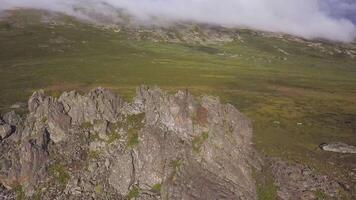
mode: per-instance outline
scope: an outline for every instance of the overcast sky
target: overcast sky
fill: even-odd
[[[148,24],[157,22],[157,18],[162,18],[169,21],[192,21],[196,22],[217,24],[222,26],[235,27],[244,26],[260,30],[279,32],[283,32],[304,37],[309,39],[316,38],[322,38],[341,41],[353,41],[356,37],[356,0],[0,0],[0,10],[13,9],[18,7],[48,9],[48,10],[64,12],[71,15],[83,17],[83,13],[79,13],[78,7],[85,8],[102,15],[114,18],[116,17],[115,9],[123,9],[139,20]]]

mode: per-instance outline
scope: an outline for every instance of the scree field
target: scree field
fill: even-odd
[[[25,103],[33,91],[43,88],[50,95],[58,96],[62,91],[74,89],[83,92],[98,86],[107,87],[118,92],[128,99],[133,97],[136,87],[142,84],[161,87],[173,92],[179,89],[185,89],[197,95],[208,94],[220,97],[221,101],[231,103],[252,120],[254,129],[254,142],[258,150],[263,154],[290,159],[306,163],[325,173],[333,173],[338,176],[346,176],[340,166],[351,167],[356,165],[356,157],[351,155],[339,155],[319,150],[318,145],[324,142],[343,142],[356,146],[356,60],[344,55],[330,55],[301,43],[277,38],[265,38],[254,34],[247,30],[241,30],[240,34],[243,41],[238,40],[231,42],[212,45],[203,45],[183,43],[155,42],[151,40],[143,40],[129,39],[129,34],[124,30],[117,32],[78,22],[68,18],[69,24],[45,25],[38,20],[36,15],[27,15],[23,11],[0,21],[0,108],[2,113],[8,111],[10,106],[17,102]],[[334,48],[331,44],[325,48]]]

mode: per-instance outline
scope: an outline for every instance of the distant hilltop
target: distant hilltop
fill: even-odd
[[[0,24],[6,28],[21,29],[33,25],[44,25],[49,28],[54,29],[61,27],[66,27],[75,28],[77,23],[86,24],[93,27],[116,34],[121,34],[130,39],[141,41],[149,40],[155,42],[162,42],[177,43],[191,45],[203,45],[201,46],[223,44],[236,41],[242,43],[251,36],[263,39],[267,39],[272,38],[286,42],[291,42],[298,43],[304,46],[331,56],[346,56],[352,58],[356,58],[356,43],[347,43],[335,42],[323,39],[308,40],[303,38],[283,33],[259,31],[253,30],[246,27],[232,28],[209,24],[188,22],[177,22],[164,25],[143,25],[131,20],[129,16],[122,16],[120,21],[114,22],[99,16],[99,22],[86,19],[79,20],[70,16],[55,12],[50,12],[42,10],[24,9],[4,11],[0,20]],[[276,49],[279,51],[285,53],[284,49]],[[61,43],[61,41],[52,41],[57,42]]]
[[[59,12],[77,18],[92,21],[96,23],[105,23],[114,24],[123,23],[137,24],[147,26],[168,26],[178,22],[189,23],[209,24],[232,28],[247,27],[257,30],[272,32],[281,32],[309,39],[314,39],[321,38],[334,41],[351,42],[356,39],[356,28],[352,14],[354,13],[356,5],[352,0],[337,0],[309,1],[287,0],[283,1],[275,0],[251,0],[247,1],[233,0],[218,1],[214,0],[195,1],[189,0],[171,0],[167,1],[161,0],[120,0],[116,1],[110,0],[93,0],[89,1],[73,0],[64,2],[60,0],[53,0],[49,2],[45,0],[3,0],[1,10],[31,9],[44,10],[51,12]]]

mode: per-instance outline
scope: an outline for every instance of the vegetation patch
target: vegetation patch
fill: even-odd
[[[316,200],[325,200],[327,198],[326,194],[322,191],[321,190],[317,190],[315,193]]]
[[[258,194],[258,199],[261,200],[276,200],[277,198],[277,189],[273,182],[268,182],[264,184],[266,185],[260,185],[257,190]]]
[[[200,135],[195,137],[192,141],[192,147],[193,149],[196,153],[200,153],[201,151],[202,146],[207,139],[208,139],[209,135],[207,132],[204,132]]]
[[[94,189],[95,193],[100,194],[103,192],[103,186],[99,184],[100,185],[96,185]]]
[[[56,98],[59,98],[62,93],[62,91],[56,90],[47,90],[49,91],[45,91],[46,95]]]
[[[143,127],[143,121],[145,117],[145,113],[141,113],[139,114],[133,115],[129,115],[127,118],[127,122],[128,126],[139,129]]]
[[[133,186],[132,188],[127,195],[126,198],[130,200],[133,199],[138,198],[140,193],[140,190],[138,186]]]
[[[84,122],[79,126],[83,129],[91,129],[93,126],[94,125],[90,122]]]
[[[183,163],[184,162],[180,159],[176,159],[176,160],[171,161],[170,165],[174,168],[172,169],[178,170],[181,166]]]
[[[183,164],[183,160],[179,159],[175,159],[177,160],[174,160],[170,162],[170,165],[173,169],[173,180],[175,176],[182,165]]]
[[[20,185],[16,186],[13,190],[15,192],[16,196],[16,200],[24,200],[26,199],[25,192],[22,186]]]
[[[156,183],[158,184],[153,185],[151,189],[151,191],[156,193],[160,193],[162,184],[160,183]]]
[[[62,165],[58,163],[57,163],[50,165],[48,169],[50,175],[54,177],[58,182],[60,185],[65,186],[66,186],[70,178],[70,176],[66,168]]]
[[[127,117],[128,135],[127,142],[127,146],[130,148],[132,148],[139,144],[139,132],[142,128],[144,125],[143,121],[145,116],[145,113],[141,113],[136,115],[131,115]]]
[[[129,129],[128,132],[127,146],[130,148],[132,148],[139,144],[139,130],[132,128],[133,129]]]
[[[41,121],[44,123],[46,123],[48,119],[47,117],[42,117]]]
[[[274,182],[274,178],[272,174],[271,173],[269,168],[263,168],[265,169],[259,172],[258,173],[255,169],[253,172],[253,177],[255,178],[256,182],[257,196],[259,200],[276,200],[277,198],[277,189],[278,189]]]
[[[183,160],[179,159],[175,159],[177,160],[173,160],[170,162],[170,166],[171,166],[173,170],[171,175],[172,181],[175,181],[177,173],[178,173],[178,171],[182,165],[183,164]]]
[[[89,135],[89,139],[90,141],[94,141],[103,140],[98,136],[100,135],[96,132],[92,133],[90,133]]]
[[[119,139],[120,139],[120,135],[115,131],[112,131],[108,136],[108,141],[106,141],[110,144],[114,142]]]
[[[88,157],[91,159],[98,159],[100,156],[100,152],[95,150],[91,150],[90,152],[89,150]]]
[[[41,188],[37,188],[36,192],[35,193],[33,198],[35,199],[33,200],[41,200],[42,198],[41,199],[42,193]]]

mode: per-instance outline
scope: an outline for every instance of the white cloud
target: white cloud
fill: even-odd
[[[255,29],[276,32],[282,32],[296,35],[311,39],[314,38],[322,38],[341,41],[353,41],[356,37],[356,25],[342,13],[346,11],[353,13],[356,5],[348,0],[252,0],[0,0],[0,8],[5,9],[10,9],[18,7],[48,9],[48,10],[65,12],[71,15],[84,15],[73,8],[80,7],[89,8],[99,14],[113,18],[116,16],[115,9],[123,9],[139,20],[149,23],[155,23],[157,18],[162,18],[168,21],[191,21],[203,23],[209,23],[232,27],[246,26]]]

